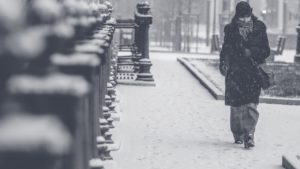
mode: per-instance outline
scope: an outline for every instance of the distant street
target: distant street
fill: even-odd
[[[163,53],[151,53],[151,58],[154,65],[152,70],[157,84],[157,87],[117,86],[121,96],[121,102],[120,106],[122,110],[119,132],[122,141],[120,150],[113,153],[114,158],[119,168],[126,169],[201,169],[199,168],[211,169],[281,169],[282,155],[288,153],[297,154],[300,141],[299,133],[300,129],[300,106],[275,105],[259,104],[260,119],[257,128],[256,139],[256,147],[252,150],[244,150],[243,146],[233,144],[233,139],[229,127],[229,107],[225,107],[223,101],[216,101],[187,70],[176,61],[176,57],[183,56],[196,56],[183,54]]]

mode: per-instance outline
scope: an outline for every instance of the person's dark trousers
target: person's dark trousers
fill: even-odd
[[[233,134],[235,141],[240,140],[242,141],[246,135],[248,136],[250,135],[252,139],[254,139],[254,135],[255,129],[259,116],[259,114],[257,110],[257,104],[253,103],[251,103],[237,107],[235,107],[231,106],[230,120],[230,124],[231,130]]]

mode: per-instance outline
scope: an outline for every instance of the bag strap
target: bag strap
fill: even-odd
[[[257,63],[256,62],[251,56],[249,57],[248,57],[253,65],[258,68],[260,68],[260,65]]]

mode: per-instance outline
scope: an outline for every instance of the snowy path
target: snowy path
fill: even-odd
[[[157,87],[117,86],[121,96],[121,104],[120,106],[122,110],[121,121],[119,128],[121,134],[122,142],[121,149],[113,154],[114,157],[120,169],[231,169],[281,169],[281,156],[286,153],[299,153],[300,132],[300,106],[287,106],[262,104],[259,106],[260,118],[257,128],[256,139],[256,147],[252,150],[245,150],[239,145],[234,145],[232,137],[229,128],[229,108],[224,106],[224,102],[214,100],[206,90],[176,61],[176,57],[181,55],[153,53],[151,55],[154,65],[152,71],[155,77]]]

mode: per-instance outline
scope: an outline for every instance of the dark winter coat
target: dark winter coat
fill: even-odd
[[[235,17],[230,24],[226,25],[224,31],[225,32],[224,43],[220,55],[220,70],[222,74],[226,76],[225,79],[225,104],[232,106],[239,106],[250,103],[259,103],[259,97],[261,89],[261,84],[257,75],[257,68],[252,61],[254,61],[258,64],[264,63],[266,58],[270,55],[270,51],[269,44],[266,32],[266,27],[264,23],[260,21],[254,16],[252,16],[253,22],[253,30],[248,36],[248,41],[245,41],[239,33],[238,27],[236,23]],[[245,55],[245,47],[251,51],[251,56],[252,60]],[[229,69],[224,69],[224,66],[228,68]]]

